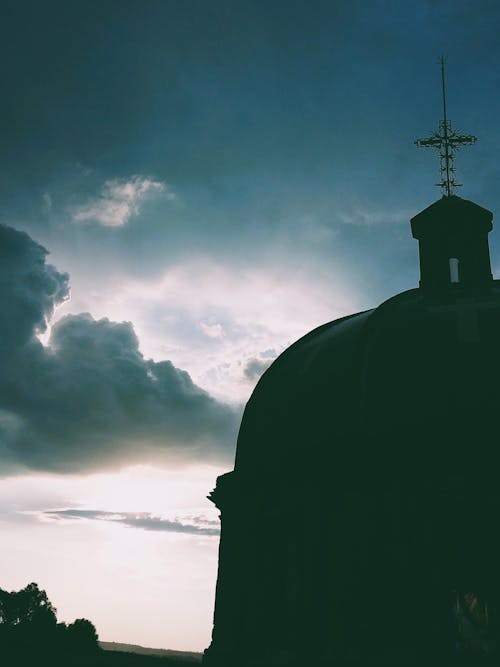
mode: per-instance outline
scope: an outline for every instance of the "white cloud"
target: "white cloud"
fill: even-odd
[[[221,339],[224,335],[224,329],[220,323],[209,323],[201,321],[200,324],[200,328],[203,333],[210,338]]]
[[[92,221],[96,222],[104,226],[115,227],[121,227],[128,223],[131,217],[139,214],[141,204],[146,196],[156,193],[162,193],[170,200],[175,199],[175,195],[165,183],[134,174],[130,179],[112,179],[105,182],[99,196],[78,207],[73,210],[73,221],[78,223]]]
[[[338,219],[342,224],[360,226],[368,226],[386,224],[393,224],[408,220],[414,214],[409,210],[388,211],[380,209],[376,209],[361,205],[356,204],[342,208],[338,208],[336,212]]]
[[[52,208],[52,199],[51,195],[47,192],[44,192],[42,196],[43,203],[47,211],[50,211]]]
[[[256,373],[250,379],[244,365],[251,359],[272,359],[295,340],[315,326],[361,309],[363,305],[348,285],[339,268],[331,267],[327,275],[311,272],[307,267],[286,269],[272,265],[246,266],[223,265],[197,257],[170,267],[161,277],[151,281],[133,281],[128,277],[117,275],[110,278],[98,301],[78,303],[78,307],[90,308],[98,318],[105,314],[117,320],[132,319],[143,353],[157,359],[169,358],[179,367],[187,369],[197,384],[215,396],[231,401],[245,401],[258,378]],[[67,313],[75,304],[67,304],[63,309]]]

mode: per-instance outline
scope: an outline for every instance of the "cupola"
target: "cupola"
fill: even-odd
[[[469,200],[463,199],[455,195],[442,197],[411,219],[412,236],[419,241],[420,267],[420,287],[426,290],[441,290],[457,284],[466,289],[477,290],[488,286],[492,281],[488,239],[488,235],[492,228],[493,213]]]

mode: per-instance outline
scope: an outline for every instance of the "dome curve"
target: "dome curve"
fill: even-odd
[[[412,231],[419,244],[420,287],[394,296],[375,309],[320,326],[286,350],[263,375],[247,405],[239,433],[235,470],[219,477],[210,498],[221,512],[221,541],[212,644],[205,654],[207,667],[231,667],[238,663],[244,646],[251,666],[350,665],[456,664],[460,635],[452,625],[452,600],[464,591],[473,591],[500,613],[500,541],[497,528],[500,509],[498,411],[500,403],[500,282],[492,278],[488,242],[492,214],[473,203],[449,194],[412,219]],[[499,635],[492,634],[492,647]]]
[[[500,287],[496,280],[489,295],[476,303],[476,312],[467,314],[467,299],[430,297],[417,289],[406,291],[387,300],[377,308],[335,320],[310,332],[282,353],[262,376],[246,406],[238,437],[235,472],[246,475],[285,474],[300,478],[308,470],[326,467],[330,469],[355,465],[361,455],[365,467],[384,456],[391,460],[391,468],[396,469],[398,458],[425,451],[426,432],[446,431],[454,441],[465,440],[462,419],[471,424],[471,413],[479,413],[486,432],[495,425],[488,426],[488,414],[496,415],[495,403],[500,400],[500,392],[494,379],[500,371]],[[481,341],[467,340],[467,327],[481,326]],[[450,452],[443,448],[441,462],[434,456],[437,468],[446,465]],[[486,365],[492,369],[487,377],[484,371]],[[461,458],[458,446],[453,456]],[[477,324],[467,324],[467,318]]]
[[[374,310],[369,310],[338,319],[318,327],[301,338],[284,351],[263,374],[246,406],[238,437],[235,470],[249,472],[256,467],[261,469],[264,462],[269,471],[282,467],[284,456],[289,463],[294,456],[299,458],[305,442],[312,444],[308,428],[326,412],[332,414],[331,402],[335,401],[337,414],[342,418],[336,420],[335,429],[338,434],[351,428],[353,412],[360,396],[359,375],[355,371],[359,358],[359,352],[366,324]]]

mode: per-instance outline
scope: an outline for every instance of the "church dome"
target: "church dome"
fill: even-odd
[[[434,665],[450,666],[500,663],[500,535],[497,522],[500,511],[498,409],[500,402],[500,282],[492,278],[488,242],[493,216],[489,210],[454,195],[454,150],[477,139],[454,130],[446,117],[444,63],[441,58],[443,117],[437,132],[415,143],[439,150],[442,197],[411,219],[412,234],[419,244],[420,286],[390,298],[376,308],[330,322],[307,334],[279,356],[261,378],[247,404],[239,432],[234,470],[219,477],[209,497],[221,511],[221,536],[212,643],[203,656],[206,667],[302,667]]]
[[[239,433],[234,471],[219,476],[210,498],[221,511],[221,540],[212,644],[205,653],[205,664],[224,667],[235,664],[296,667],[301,666],[428,664],[431,655],[439,665],[455,665],[457,646],[468,640],[455,620],[472,598],[500,620],[500,541],[497,528],[500,500],[498,485],[498,406],[500,402],[500,281],[492,279],[488,246],[492,213],[473,203],[449,194],[412,218],[412,232],[419,244],[421,277],[419,287],[398,294],[375,308],[330,322],[310,332],[282,353],[262,376],[246,406]],[[497,626],[492,620],[478,650],[495,651]],[[247,662],[235,660],[243,645]]]
[[[374,309],[339,319],[313,330],[286,350],[262,376],[246,406],[238,439],[235,472],[242,474],[274,475],[278,472],[303,476],[309,467],[368,466],[373,458],[390,457],[394,468],[394,448],[399,443],[406,457],[410,452],[410,443],[415,440],[421,450],[426,446],[421,431],[447,431],[450,435],[443,441],[457,443],[464,434],[476,414],[484,429],[493,428],[500,392],[497,381],[500,364],[500,283],[493,280],[487,292],[473,299],[459,288],[444,294],[429,294],[417,289],[401,293]]]
[[[239,472],[249,472],[254,468],[265,469],[272,473],[276,472],[276,468],[291,467],[295,461],[299,470],[309,460],[316,466],[323,445],[328,449],[334,447],[333,443],[313,443],[311,436],[319,423],[330,423],[339,440],[353,428],[355,417],[362,394],[362,360],[360,356],[366,336],[367,327],[374,310],[348,316],[323,325],[310,332],[283,352],[263,374],[246,406],[238,438],[235,469]]]

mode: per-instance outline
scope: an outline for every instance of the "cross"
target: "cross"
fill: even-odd
[[[439,62],[441,69],[442,94],[443,108],[443,118],[440,122],[438,131],[434,132],[430,137],[415,140],[416,147],[428,147],[437,148],[439,152],[440,164],[440,173],[441,181],[435,185],[441,187],[444,195],[449,197],[453,192],[453,188],[461,186],[461,184],[456,182],[454,177],[455,171],[453,162],[455,153],[461,146],[474,144],[477,140],[476,136],[462,134],[458,131],[452,128],[451,123],[447,118],[446,103],[445,76],[445,58],[441,55]]]

